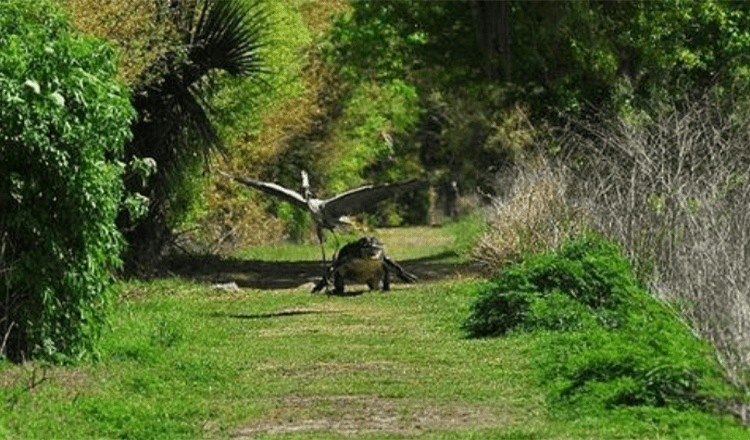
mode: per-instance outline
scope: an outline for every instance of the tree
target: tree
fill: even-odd
[[[118,222],[127,239],[129,246],[125,255],[126,265],[133,270],[158,258],[171,236],[171,229],[185,212],[189,204],[191,180],[196,178],[211,152],[222,148],[222,142],[211,120],[211,111],[207,103],[215,90],[216,79],[220,71],[239,76],[261,77],[263,73],[261,58],[266,17],[261,3],[248,0],[189,0],[170,2],[169,14],[181,36],[181,43],[152,65],[145,75],[145,79],[133,94],[133,104],[139,115],[133,127],[133,140],[126,146],[126,162],[138,158],[153,158],[156,164],[156,171],[146,179],[135,171],[126,176],[125,184],[130,191],[142,191],[149,201],[147,214],[143,220],[132,219],[126,211],[122,211]]]
[[[490,78],[510,80],[512,73],[512,59],[510,35],[510,22],[508,0],[493,1],[483,0],[472,0],[472,10],[476,26],[479,45],[485,56],[484,71]]]
[[[115,223],[122,192],[122,147],[130,135],[129,124],[134,114],[126,90],[114,80],[113,50],[100,41],[71,33],[57,2],[50,0],[29,1],[9,0],[0,3],[0,355],[19,361],[29,357],[43,357],[55,360],[72,359],[91,351],[104,322],[107,303],[110,296],[111,272],[119,265],[122,240]]]

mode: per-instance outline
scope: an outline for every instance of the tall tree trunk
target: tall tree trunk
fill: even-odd
[[[512,60],[510,36],[509,8],[507,0],[498,1],[486,0],[472,0],[472,10],[475,20],[479,45],[485,56],[484,71],[491,79],[510,79],[512,72]]]

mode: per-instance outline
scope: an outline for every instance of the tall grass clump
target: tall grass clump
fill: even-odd
[[[750,163],[750,119],[736,107],[731,113],[708,97],[699,101],[675,104],[673,110],[646,122],[635,124],[616,119],[599,126],[583,125],[585,136],[575,136],[576,149],[585,158],[577,172],[576,186],[572,192],[586,202],[586,209],[595,217],[598,228],[623,243],[635,264],[636,272],[658,296],[676,304],[696,333],[712,343],[731,382],[750,397],[750,257]],[[736,409],[745,415],[744,404]]]
[[[522,257],[535,254],[548,249],[557,249],[571,235],[584,230],[586,222],[584,212],[576,209],[566,200],[567,173],[564,168],[555,166],[546,160],[537,160],[516,167],[513,178],[504,177],[504,183],[512,182],[510,191],[502,187],[506,195],[494,198],[488,214],[488,224],[485,231],[479,238],[473,250],[474,257],[487,273],[494,273],[508,262],[518,261]]]
[[[500,276],[486,283],[463,326],[471,337],[499,336],[522,332],[538,332],[530,351],[532,362],[547,393],[547,400],[555,414],[577,418],[581,416],[612,418],[621,413],[642,420],[658,421],[660,417],[673,417],[676,411],[687,411],[701,418],[706,417],[732,393],[711,353],[710,346],[695,336],[672,311],[646,291],[632,274],[630,264],[618,247],[591,234],[570,238],[558,251],[547,251],[505,268]]]

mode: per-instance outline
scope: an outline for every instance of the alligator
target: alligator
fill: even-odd
[[[315,286],[312,292],[317,292],[325,287],[327,292],[332,281],[334,286],[333,295],[343,295],[345,281],[367,284],[370,290],[380,288],[384,291],[390,290],[390,272],[394,273],[402,280],[406,282],[415,282],[418,277],[405,271],[401,266],[385,255],[384,245],[374,237],[364,237],[356,241],[349,243],[342,247],[337,254],[332,265],[328,267],[324,276]]]

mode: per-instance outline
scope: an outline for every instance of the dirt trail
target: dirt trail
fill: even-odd
[[[404,436],[413,436],[440,429],[485,428],[505,426],[510,418],[508,414],[501,410],[462,405],[400,399],[391,399],[365,395],[363,396],[332,396],[305,398],[293,396],[280,400],[278,409],[266,417],[234,431],[231,436],[236,439],[250,439],[260,434],[280,434],[304,431],[317,431],[349,436],[376,433]]]

